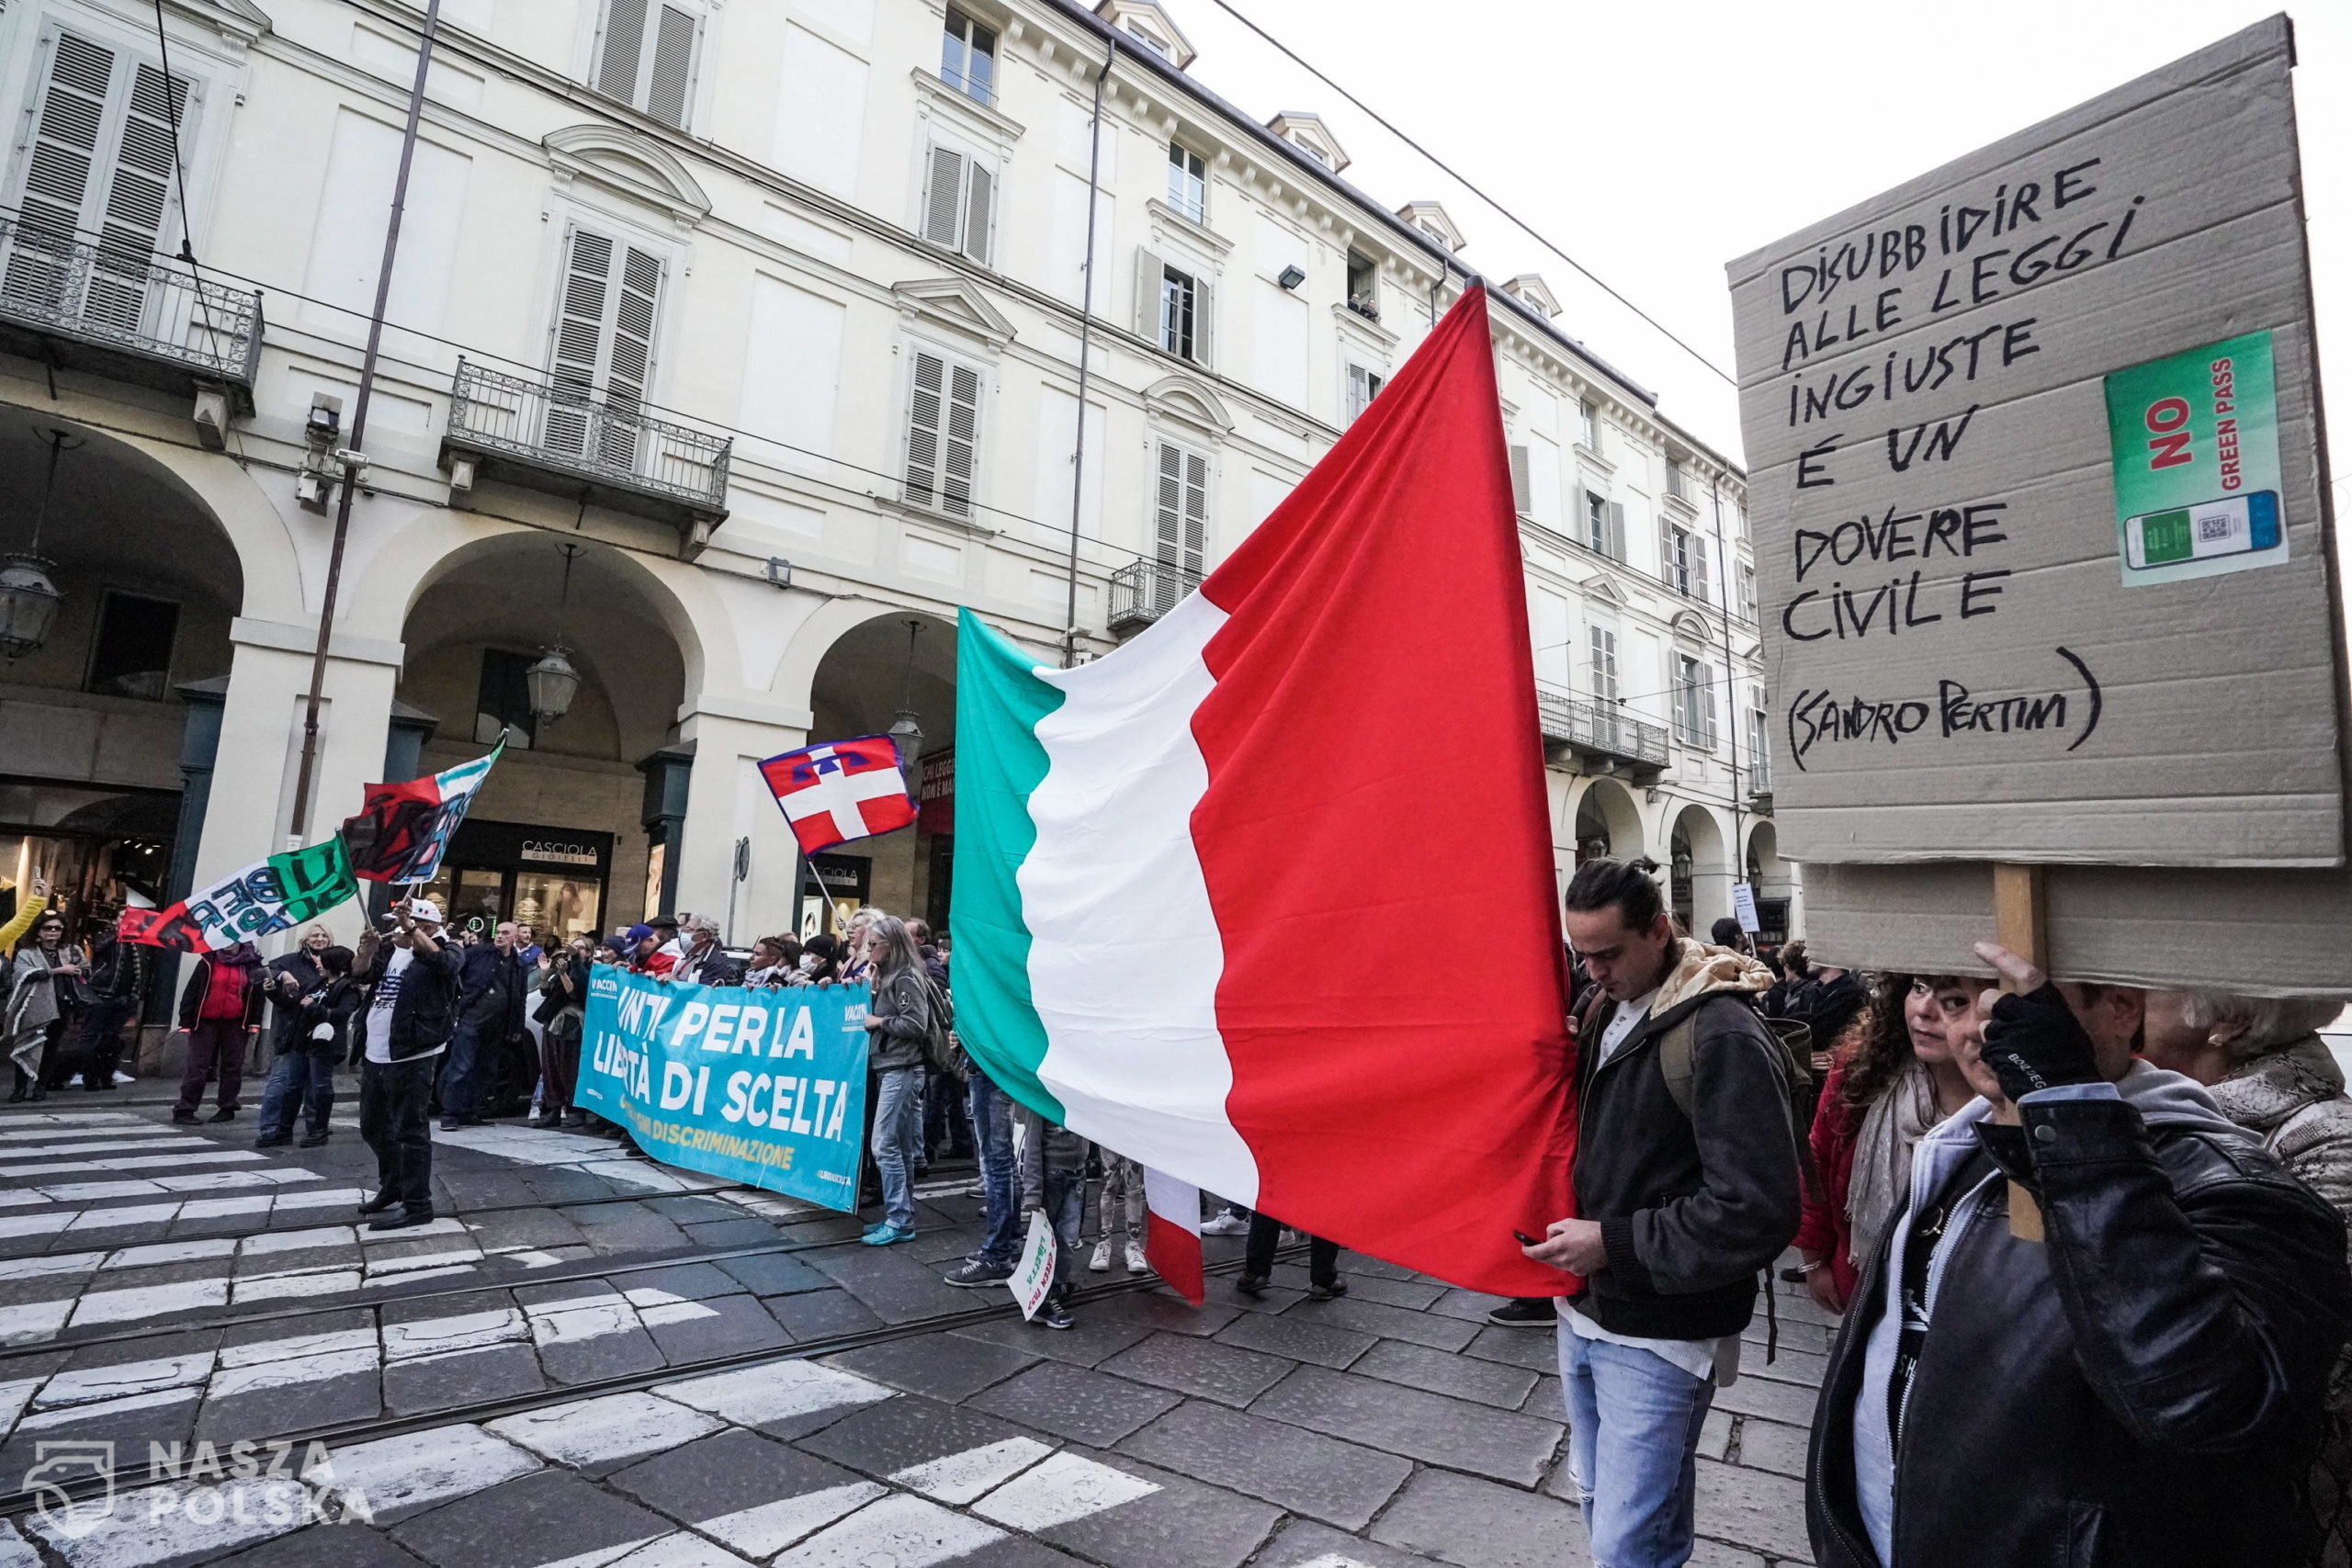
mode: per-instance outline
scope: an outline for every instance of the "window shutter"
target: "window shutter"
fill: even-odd
[[[980,378],[978,371],[962,365],[948,366],[946,424],[942,448],[941,508],[956,516],[967,518],[972,514],[977,479],[977,450]]]
[[[914,354],[907,455],[907,499],[910,503],[928,507],[935,504],[939,474],[940,441],[944,422],[946,363],[940,355],[919,349]]]
[[[967,181],[968,186],[963,242],[959,249],[970,258],[983,265],[989,263],[994,172],[976,160],[968,160]]]
[[[1214,284],[1205,275],[1195,273],[1193,276],[1195,300],[1193,361],[1204,368],[1212,367],[1214,359]]]
[[[1183,454],[1184,472],[1183,525],[1182,565],[1195,579],[1204,572],[1208,463],[1205,457],[1188,452]]]
[[[1690,590],[1692,596],[1702,602],[1713,604],[1708,556],[1711,540],[1708,536],[1694,531],[1689,535]]]
[[[964,155],[948,149],[934,146],[931,151],[929,179],[925,198],[922,235],[925,240],[952,249],[957,247],[959,220],[963,197]]]
[[[633,470],[637,461],[639,429],[636,421],[651,381],[653,344],[662,272],[661,257],[634,247],[626,247],[616,298],[603,393],[609,414],[601,430],[600,453],[605,463]]]
[[[1348,367],[1347,410],[1348,423],[1351,423],[1367,409],[1370,400],[1370,374],[1364,367],[1351,364]]]
[[[1615,633],[1597,625],[1590,627],[1590,681],[1592,696],[1598,701],[1613,704],[1618,694]]]
[[[564,279],[553,332],[550,375],[553,388],[547,414],[546,443],[552,449],[576,455],[585,454],[593,398],[603,349],[615,243],[604,235],[575,228],[569,236]]]
[[[1139,248],[1136,260],[1135,330],[1138,335],[1152,343],[1164,344],[1161,325],[1161,293],[1165,269],[1164,263],[1147,248]]]
[[[1699,684],[1695,706],[1699,720],[1699,733],[1702,744],[1712,750],[1717,743],[1713,673],[1712,667],[1702,662],[1696,666]]]
[[[77,240],[77,230],[96,231],[99,267],[88,281],[80,313],[120,331],[135,331],[142,319],[148,271],[171,205],[174,176],[172,130],[174,116],[186,130],[192,95],[190,83],[61,29],[56,35],[23,175],[18,240],[0,283],[0,290],[54,310],[67,308],[72,275],[62,253]]]
[[[644,108],[650,117],[675,127],[683,127],[686,121],[697,23],[691,12],[666,4],[662,7],[654,44],[651,72]]]
[[[648,0],[608,0],[605,34],[599,56],[595,86],[601,94],[633,104],[636,100],[648,14]]]
[[[1511,491],[1515,512],[1521,515],[1530,514],[1532,488],[1530,453],[1527,445],[1512,444],[1508,448]]]
[[[1661,516],[1658,526],[1659,576],[1667,584],[1679,592],[1684,586],[1678,549],[1678,531],[1669,521]]]
[[[1611,558],[1622,562],[1626,559],[1625,526],[1623,503],[1613,502],[1605,502],[1606,541],[1602,550]]]

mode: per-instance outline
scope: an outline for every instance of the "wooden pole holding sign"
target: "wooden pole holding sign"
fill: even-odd
[[[2049,962],[2047,945],[2043,870],[2038,865],[1999,863],[1993,866],[1996,942],[2047,973]],[[2046,1239],[2041,1216],[2032,1193],[2013,1180],[2008,1185],[2009,1229],[2016,1238],[2039,1244]],[[2001,984],[2005,990],[2015,990],[2017,982],[2004,976]]]

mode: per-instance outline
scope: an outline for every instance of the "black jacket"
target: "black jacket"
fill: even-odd
[[[2121,1099],[2082,1100],[2025,1107],[2023,1129],[1951,1127],[1997,1151],[2002,1170],[1981,1154],[1917,1204],[1928,1205],[1985,1179],[1982,1193],[1951,1218],[1894,1469],[1892,1531],[1899,1568],[2290,1568],[2310,1560],[2301,1537],[2311,1517],[2294,1500],[2311,1455],[2329,1368],[2352,1320],[2344,1226],[2334,1212],[2190,1093],[2143,1078]],[[1820,1568],[1880,1568],[1857,1501],[1854,1419],[1872,1331],[1882,1317],[1893,1236],[1867,1266],[1825,1375],[1808,1467],[1808,1526]],[[2005,1168],[2038,1193],[2045,1241],[2012,1236]],[[2132,1072],[2186,1085],[2143,1064]]]
[[[1652,1010],[1603,1065],[1600,1043],[1618,1003],[1603,1005],[1578,1036],[1579,1134],[1573,1173],[1578,1215],[1600,1223],[1609,1262],[1572,1302],[1589,1319],[1612,1332],[1639,1337],[1703,1339],[1739,1333],[1753,1314],[1758,1274],[1788,1245],[1798,1225],[1802,1193],[1797,1141],[1779,1047],[1755,1010],[1751,998],[1769,982],[1769,972],[1755,961],[1686,941]],[[1695,1018],[1690,1112],[1687,1117],[1671,1096],[1657,1059],[1657,1038],[1687,1014]]]
[[[274,1052],[281,1054],[297,1043],[299,1034],[306,1032],[298,1029],[303,998],[325,986],[325,973],[308,953],[300,948],[268,964],[259,976],[272,1014],[271,1037]],[[281,976],[291,975],[298,985],[294,995],[288,998],[281,983]]]
[[[497,948],[493,942],[480,942],[459,950],[459,1021],[473,1024],[483,1040],[500,1040],[522,1032],[527,981],[519,957]]]
[[[429,1053],[447,1044],[457,1021],[458,988],[458,953],[445,940],[431,953],[414,952],[392,1003],[388,1046],[390,1056],[397,1061]],[[379,987],[394,953],[402,950],[388,940],[379,947],[368,979],[371,988]],[[366,1028],[364,1013],[354,1020],[354,1028]]]
[[[363,984],[347,975],[340,979],[326,980],[303,998],[295,1010],[297,1015],[277,1049],[303,1049],[332,1061],[341,1059],[346,1048],[351,1020],[364,1010],[368,998]],[[322,1023],[332,1031],[327,1039],[314,1038],[314,1031]]]
[[[123,941],[107,930],[95,936],[91,948],[91,973],[87,985],[95,999],[101,1001],[137,1001],[145,996],[150,974],[150,955],[155,951],[145,944]]]

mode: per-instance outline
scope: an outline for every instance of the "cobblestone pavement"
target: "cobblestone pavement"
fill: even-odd
[[[1552,1334],[1486,1324],[1494,1300],[1344,1253],[1345,1299],[1315,1303],[1291,1264],[1256,1302],[1214,1273],[1201,1310],[1114,1267],[1066,1334],[1022,1324],[1005,1292],[953,1290],[941,1278],[975,1241],[977,1209],[960,1176],[924,1185],[918,1241],[881,1251],[855,1247],[856,1220],[616,1156],[610,1142],[503,1125],[436,1139],[436,1224],[374,1236],[351,1224],[367,1155],[347,1128],[322,1149],[252,1151],[250,1125],[171,1127],[160,1104],[89,1110],[57,1100],[0,1115],[0,1487],[14,1492],[44,1443],[113,1441],[125,1484],[107,1514],[0,1522],[0,1568],[179,1565],[497,1568],[929,1568],[1100,1563],[1110,1568],[1538,1568],[1588,1562],[1568,1482]],[[1699,1460],[1699,1565],[1746,1568],[1807,1561],[1798,1479],[1827,1328],[1812,1304],[1783,1292],[1779,1359],[1765,1365],[1762,1322],[1750,1328],[1743,1378],[1717,1394]],[[196,1464],[207,1443],[304,1439],[257,1458],[279,1474],[149,1481],[150,1443]],[[1208,1237],[1213,1267],[1238,1246]]]

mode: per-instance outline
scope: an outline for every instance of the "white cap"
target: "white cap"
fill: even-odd
[[[407,908],[413,919],[437,924],[442,922],[442,914],[436,904],[430,900],[419,897],[409,900]]]

